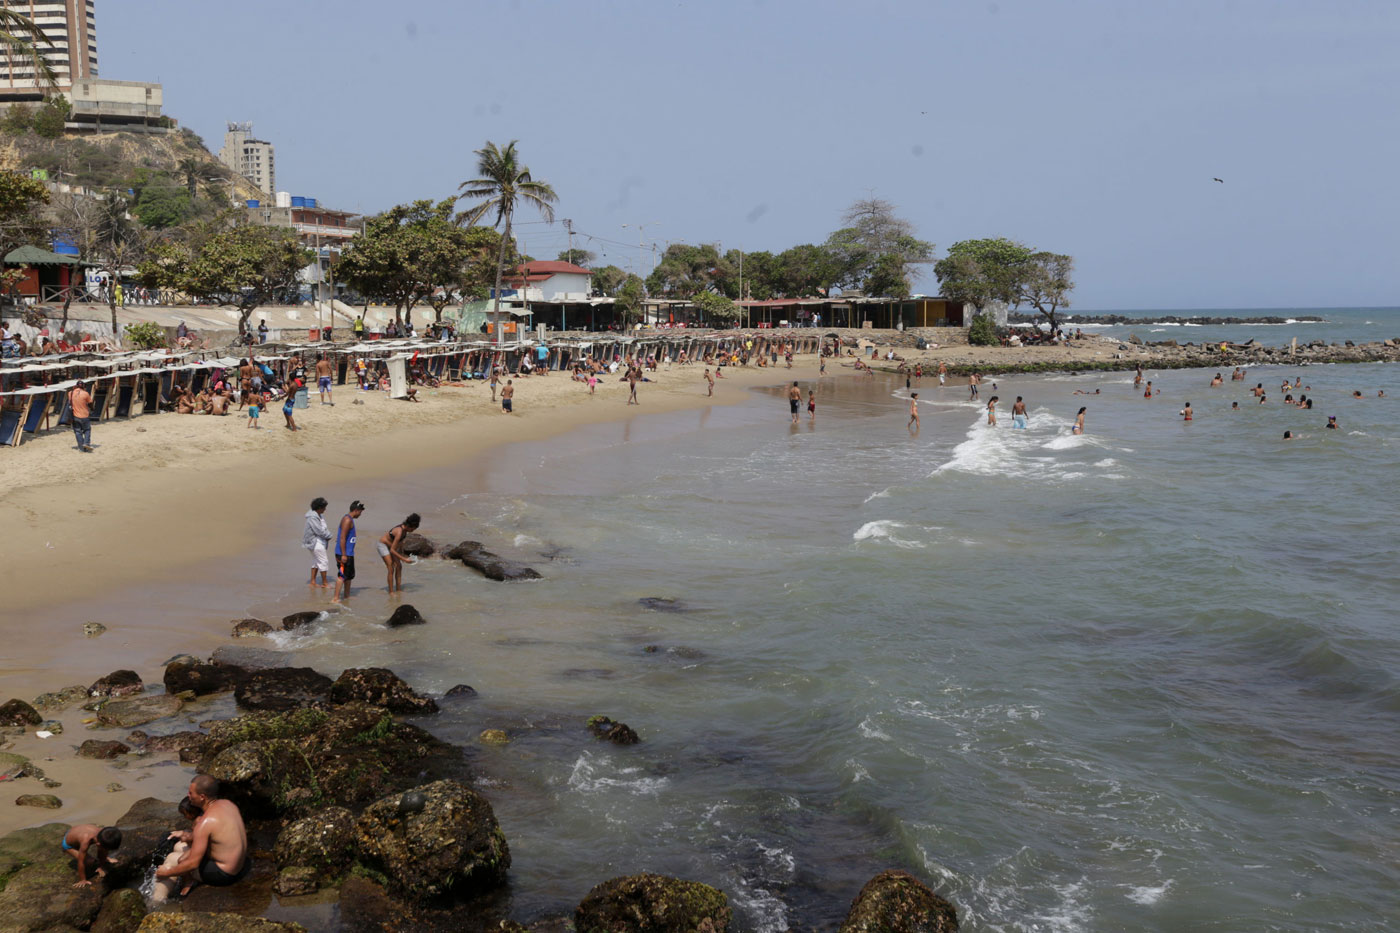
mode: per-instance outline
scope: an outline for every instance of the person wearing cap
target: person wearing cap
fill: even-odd
[[[356,537],[355,521],[359,518],[366,506],[358,500],[353,500],[347,512],[340,521],[336,537],[335,555],[338,570],[337,581],[332,601],[338,603],[349,597],[351,584],[355,576],[355,564],[354,560]]]
[[[87,383],[83,380],[78,380],[74,388],[69,391],[68,399],[72,414],[71,420],[79,452],[92,452],[90,420],[92,397],[87,388]]]

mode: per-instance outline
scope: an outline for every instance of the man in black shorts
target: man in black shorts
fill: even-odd
[[[792,424],[799,424],[799,410],[801,398],[801,391],[797,381],[794,381],[788,392],[788,398],[790,405]]]

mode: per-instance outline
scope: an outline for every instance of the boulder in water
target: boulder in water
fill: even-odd
[[[232,636],[236,638],[253,636],[266,635],[274,630],[272,625],[262,620],[254,618],[247,618],[234,621],[232,629]]]
[[[684,613],[692,611],[690,607],[678,599],[661,597],[643,597],[637,601],[640,606],[651,611],[677,613]]]
[[[246,814],[276,814],[294,806],[304,796],[293,792],[316,785],[309,761],[295,742],[284,739],[244,742],[222,751],[208,766],[205,772],[223,782],[225,796],[237,803]]]
[[[0,706],[0,726],[16,726],[23,727],[40,725],[44,718],[29,703],[14,697]]]
[[[320,611],[304,611],[286,615],[282,620],[282,629],[288,631],[293,631],[319,621],[323,615]]]
[[[450,893],[477,893],[503,884],[511,859],[506,841],[487,799],[455,780],[442,780],[413,789],[422,795],[424,807],[417,812],[402,813],[402,793],[385,797],[369,806],[359,818],[357,842],[362,860],[382,871],[401,894],[413,899],[426,899]]]
[[[288,825],[278,836],[275,849],[276,863],[280,869],[299,867],[311,869],[316,875],[318,882],[331,881],[340,877],[353,861],[356,832],[356,819],[349,810],[341,807],[330,807],[315,812]]]
[[[614,744],[625,745],[637,744],[640,740],[636,732],[624,723],[616,722],[605,716],[598,715],[589,718],[587,725],[588,729],[595,737],[613,742]]]
[[[330,686],[329,699],[337,705],[357,701],[384,708],[398,714],[429,714],[438,712],[438,706],[434,700],[416,693],[400,678],[391,671],[384,668],[368,668],[364,669],[348,669]]]
[[[126,754],[130,751],[130,747],[119,741],[104,741],[95,739],[84,741],[78,749],[77,756],[81,758],[99,760],[111,760]]]
[[[155,694],[109,701],[101,706],[97,713],[99,721],[104,725],[125,728],[130,728],[177,714],[184,704],[180,697],[169,694]]]
[[[101,883],[81,888],[74,887],[75,875],[72,858],[59,851],[56,839],[50,852],[38,853],[35,861],[9,875],[0,894],[0,915],[4,930],[37,931],[87,929],[100,910],[103,891]]]
[[[190,691],[198,696],[231,691],[245,674],[244,670],[238,666],[209,663],[190,656],[182,656],[167,664],[163,679],[167,692],[172,694]]]
[[[464,684],[457,684],[444,693],[444,698],[460,699],[473,698],[478,696],[478,692],[472,687]]]
[[[245,709],[283,711],[311,706],[324,700],[332,684],[331,678],[305,667],[292,668],[288,667],[251,671],[235,687],[235,702]]]
[[[394,628],[409,625],[417,625],[426,624],[426,621],[416,609],[411,604],[404,604],[397,607],[385,623],[387,627]]]
[[[877,875],[863,887],[838,933],[955,933],[959,929],[956,908],[906,871],[888,870]]]
[[[574,923],[578,933],[719,933],[727,931],[733,913],[723,891],[702,883],[649,873],[613,878],[595,886],[580,903],[574,913]]]
[[[514,561],[503,558],[485,548],[479,541],[464,541],[447,551],[444,556],[460,561],[465,565],[481,572],[486,578],[500,582],[510,582],[536,579],[540,579],[541,575],[533,569]]]
[[[139,693],[143,690],[143,684],[141,678],[133,671],[124,669],[115,671],[99,679],[88,688],[88,694],[93,697],[121,697]]]
[[[406,555],[424,558],[433,556],[436,552],[436,548],[433,543],[420,534],[416,533],[407,533],[403,538],[399,546],[400,552]]]
[[[86,700],[89,696],[88,688],[81,685],[70,685],[57,691],[44,693],[35,698],[33,705],[39,710],[49,712],[60,711],[80,701]]]
[[[133,888],[123,888],[109,894],[102,902],[102,906],[90,929],[90,933],[136,933],[147,913],[145,901],[140,892]]]
[[[48,794],[19,795],[15,800],[15,805],[29,807],[49,809],[60,809],[63,805],[61,800],[54,795]]]

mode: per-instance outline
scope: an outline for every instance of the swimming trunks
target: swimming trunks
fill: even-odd
[[[318,386],[320,391],[328,391],[331,387],[331,376],[322,376],[318,378]]]
[[[513,411],[512,398],[503,398],[502,401],[502,407],[504,411],[509,412]]]
[[[229,874],[222,869],[207,855],[198,867],[198,875],[202,883],[216,887],[224,887],[233,885],[248,875],[251,867],[251,860],[245,856],[242,866],[237,873]]]
[[[338,577],[347,581],[352,581],[355,577],[355,565],[353,556],[342,556],[338,555]]]
[[[255,405],[250,405],[248,409],[249,417],[256,420],[259,416],[259,406]]]
[[[61,850],[65,852],[69,851],[71,848],[67,841],[66,834],[60,841],[61,846]]]
[[[799,410],[799,404],[798,400],[790,399],[790,407],[791,413],[796,414]]]
[[[1027,427],[1027,421],[1025,415],[1013,415],[1013,427],[1024,429]]]
[[[294,399],[289,396],[283,408],[284,415],[290,416],[292,414],[294,406]]]

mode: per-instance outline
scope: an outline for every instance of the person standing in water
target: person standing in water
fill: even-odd
[[[387,571],[388,591],[392,593],[402,591],[401,577],[403,564],[410,559],[400,551],[406,535],[417,530],[421,520],[418,513],[410,513],[403,522],[393,528],[377,541],[377,551],[385,563]]]
[[[992,396],[987,405],[988,421],[988,426],[996,426],[997,422],[996,417],[996,405],[999,399],[999,396]]]
[[[815,390],[809,388],[807,409],[809,414],[809,421],[814,421],[816,405],[815,394]]]
[[[969,374],[969,380],[970,400],[978,400],[978,375],[974,372]]]
[[[1193,420],[1193,410],[1189,401],[1187,401],[1181,412],[1184,421],[1189,422]]]
[[[946,363],[940,361],[937,372],[939,385],[941,388],[945,385],[947,370]]]
[[[1027,408],[1021,396],[1017,396],[1012,408],[1013,422],[1013,428],[1027,429]]]
[[[910,418],[907,427],[917,429],[920,424],[918,409],[918,393],[912,393],[909,408]]]
[[[799,423],[799,410],[801,399],[801,393],[798,382],[794,381],[788,391],[788,398],[790,405],[791,422],[794,426]]]
[[[1080,435],[1084,434],[1085,428],[1085,418],[1087,407],[1081,407],[1078,412],[1072,430],[1072,434],[1076,435]]]
[[[332,601],[337,603],[348,599],[355,574],[356,521],[362,514],[366,506],[358,500],[354,500],[340,521],[336,536],[335,554],[337,566],[337,581]]]

